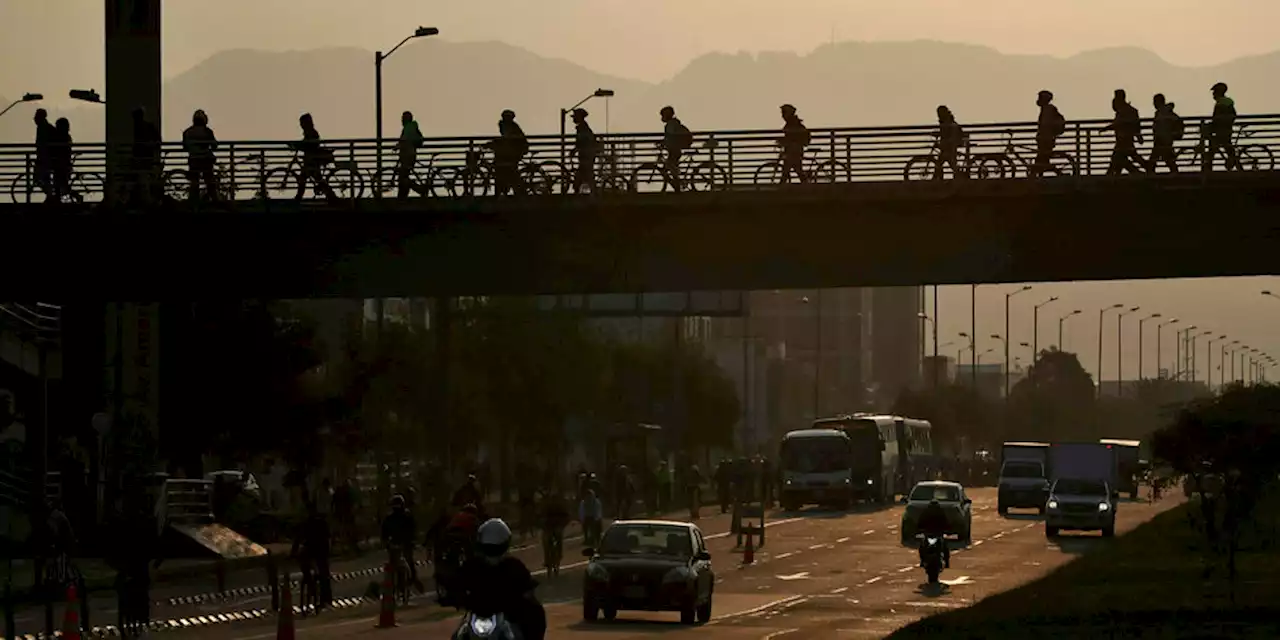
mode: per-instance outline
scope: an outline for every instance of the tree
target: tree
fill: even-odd
[[[957,451],[963,437],[973,443],[985,442],[999,437],[994,428],[998,415],[991,401],[967,385],[952,384],[933,388],[903,391],[894,403],[892,410],[894,414],[929,420],[932,426],[932,439],[935,449],[949,447]]]
[[[1097,433],[1095,418],[1095,402],[1096,390],[1091,377],[1083,368],[1075,354],[1053,348],[1041,352],[1025,377],[1014,386],[1009,395],[1005,439],[1020,437],[1039,440],[1088,440],[1106,436]]]
[[[1168,464],[1176,471],[1189,477],[1195,490],[1200,494],[1201,522],[1211,548],[1220,552],[1225,544],[1229,576],[1234,581],[1236,574],[1236,556],[1242,524],[1250,518],[1265,488],[1274,482],[1280,467],[1280,429],[1274,417],[1280,414],[1280,387],[1267,385],[1246,387],[1238,385],[1229,388],[1218,397],[1197,400],[1182,410],[1171,424],[1152,435],[1154,457]]]

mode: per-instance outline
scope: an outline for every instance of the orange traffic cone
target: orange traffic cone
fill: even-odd
[[[750,565],[754,563],[754,546],[753,542],[754,534],[754,527],[748,527],[746,533],[746,544],[744,550],[742,563],[745,565]]]
[[[66,598],[66,607],[64,615],[64,621],[62,637],[65,640],[81,640],[81,632],[79,614],[79,605],[76,590],[74,585],[69,585],[67,589]]]
[[[291,579],[287,574],[282,585],[276,640],[295,640],[295,626],[294,615],[291,592]]]
[[[392,564],[388,562],[384,575],[384,579],[381,590],[381,606],[379,618],[376,628],[393,628],[397,626],[395,618],[395,598],[396,596],[394,588],[394,568]]]

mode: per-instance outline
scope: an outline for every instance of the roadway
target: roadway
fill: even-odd
[[[770,639],[786,636],[787,640],[822,637],[877,638],[933,612],[967,605],[983,597],[1031,581],[1076,556],[1109,543],[1093,534],[1065,537],[1059,542],[1046,541],[1039,518],[1028,515],[999,516],[995,511],[993,488],[973,489],[974,503],[973,544],[953,551],[952,568],[942,574],[947,587],[937,592],[925,588],[915,549],[899,543],[898,529],[901,507],[838,514],[808,511],[797,514],[774,514],[766,546],[757,553],[755,565],[743,568],[721,517],[702,520],[718,575],[713,620],[707,625],[688,627],[678,624],[678,614],[622,612],[616,622],[583,623],[579,597],[581,586],[581,560],[573,561],[574,551],[565,553],[573,564],[557,580],[545,580],[539,595],[548,604],[549,638],[605,637],[615,640],[652,636]],[[429,604],[414,603],[398,613],[398,629],[371,631],[377,611],[370,608],[336,611],[297,621],[298,635],[319,640],[371,635],[390,640],[448,636],[457,623],[457,615]],[[245,640],[267,640],[274,637],[274,620],[261,620],[222,628],[179,632],[182,637]],[[1124,502],[1119,509],[1117,528],[1122,534],[1178,502],[1168,498],[1160,503]]]

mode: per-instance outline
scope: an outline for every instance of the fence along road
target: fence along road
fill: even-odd
[[[902,182],[933,179],[937,129],[936,125],[881,128],[813,129],[805,157],[805,174],[813,184]],[[777,189],[780,185],[780,131],[695,131],[695,142],[681,161],[681,178],[687,190],[700,191]],[[253,201],[294,198],[297,190],[300,158],[290,141],[222,141],[218,146],[216,172],[220,196],[227,201]],[[418,189],[412,198],[471,198],[495,195],[493,156],[487,145],[495,136],[426,139],[411,174]],[[396,196],[396,140],[335,139],[323,141],[335,158],[323,172],[340,199],[353,203],[370,198]],[[959,161],[971,178],[985,181],[1026,179],[1035,157],[1035,122],[967,124],[968,144],[961,149]],[[674,191],[661,174],[660,133],[600,135],[603,150],[596,163],[597,193],[625,196]],[[1114,133],[1103,129],[1110,120],[1071,121],[1057,144],[1046,179],[1069,179],[1105,175],[1114,146]],[[530,136],[530,150],[521,163],[520,173],[532,196],[569,193],[573,171],[572,137]],[[1280,139],[1280,115],[1239,116],[1235,136],[1236,151],[1246,172],[1272,171],[1275,161],[1272,145]],[[0,203],[43,202],[44,196],[33,179],[35,145],[0,145]],[[102,203],[106,169],[105,144],[74,144],[70,202]],[[162,145],[164,191],[175,200],[188,199],[187,156],[179,142]],[[1186,137],[1174,144],[1180,172],[1198,172],[1207,146],[1202,132],[1206,117],[1185,117]],[[1150,157],[1150,120],[1145,120],[1146,143],[1138,148],[1143,158]],[[1220,153],[1214,162],[1216,172],[1226,168]],[[944,168],[944,179],[954,179],[949,167]],[[382,174],[375,169],[382,154]]]

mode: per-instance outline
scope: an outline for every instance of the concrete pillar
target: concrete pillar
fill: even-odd
[[[145,108],[148,117],[157,127],[161,126],[161,0],[105,0],[105,61],[106,141],[108,145],[108,193],[115,196],[121,164],[128,156],[128,143],[132,140],[132,111],[137,107]]]

